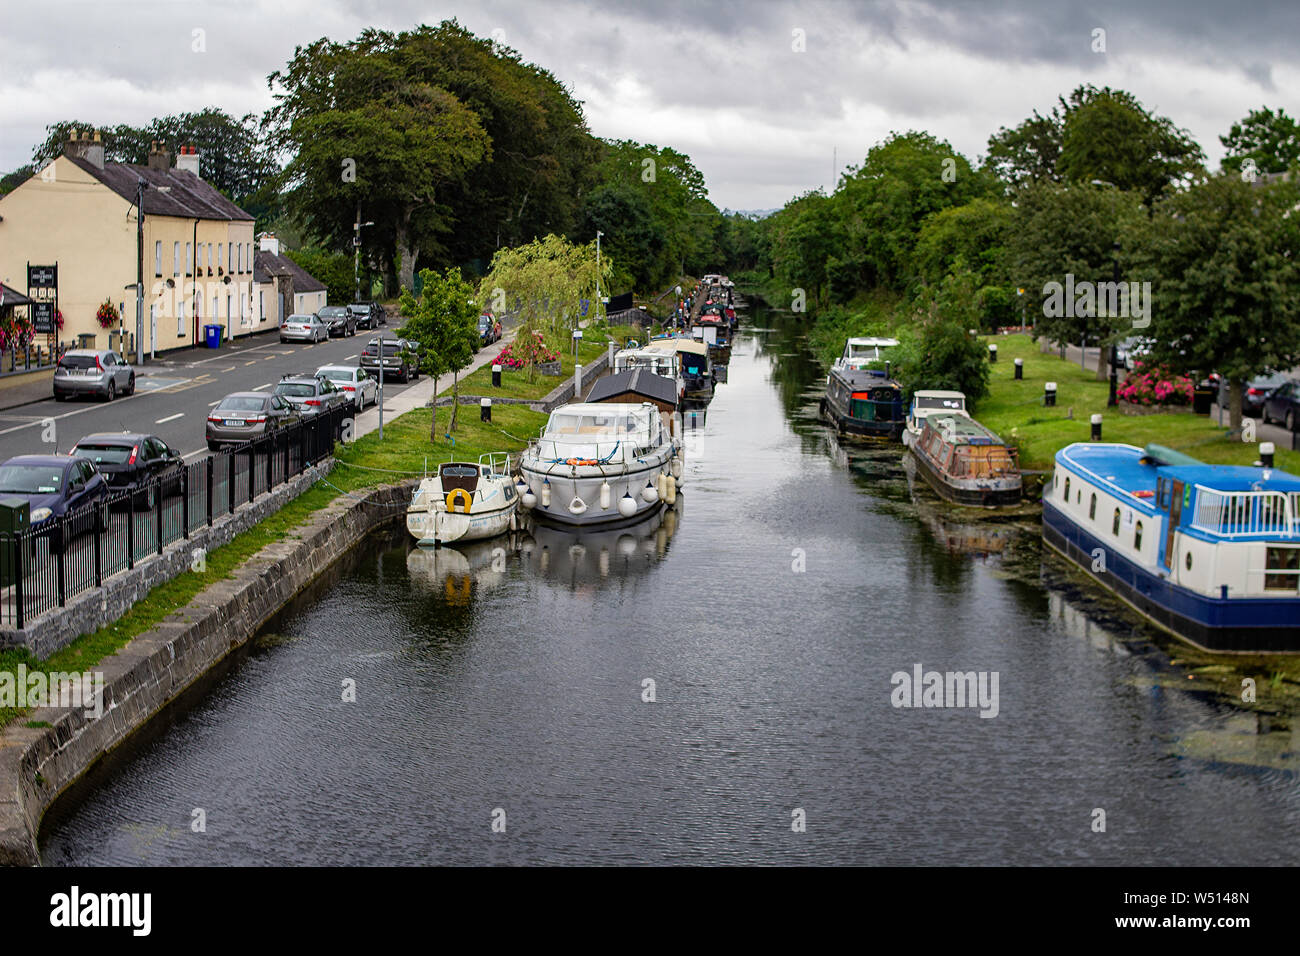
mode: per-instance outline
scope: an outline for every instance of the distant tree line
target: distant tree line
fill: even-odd
[[[1135,334],[1155,340],[1152,359],[1184,372],[1220,372],[1230,380],[1233,428],[1239,426],[1242,383],[1264,369],[1288,370],[1300,363],[1300,188],[1300,128],[1283,110],[1254,109],[1219,139],[1227,151],[1219,173],[1208,172],[1201,146],[1168,118],[1154,115],[1126,91],[1084,85],[1052,108],[991,134],[983,161],[975,164],[926,131],[893,134],[841,177],[832,193],[808,192],[762,220],[727,219],[729,268],[749,271],[788,307],[808,309],[818,320],[814,335],[827,359],[842,346],[844,335],[889,330],[913,340],[904,350],[917,364],[928,352],[952,353],[955,330],[1031,324],[1054,341],[1103,345]],[[1088,290],[1088,297],[1051,309],[1046,288],[1068,280]],[[983,387],[978,364],[966,362],[980,347],[968,336],[970,354],[952,365],[971,369],[969,388],[977,396]],[[1129,296],[1150,282],[1150,299]]]

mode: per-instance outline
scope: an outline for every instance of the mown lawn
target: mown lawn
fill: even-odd
[[[491,364],[486,364],[459,382],[459,394],[521,399],[539,399],[573,376],[575,363],[572,346],[561,353],[562,373],[559,377],[537,374],[531,383],[526,372],[503,369],[501,388],[492,386]],[[586,329],[578,354],[583,364],[587,365],[596,360],[605,352],[610,337],[620,346],[628,337],[637,338],[640,334],[632,326],[616,326],[606,329]],[[505,346],[495,343],[487,348],[494,356]]]
[[[1258,459],[1258,443],[1228,439],[1226,425],[1221,428],[1214,417],[1179,414],[1125,415],[1106,406],[1109,389],[1108,382],[1096,380],[1094,371],[1081,369],[1077,363],[1060,359],[1055,351],[1044,354],[1028,335],[984,336],[984,342],[999,345],[999,361],[991,366],[990,395],[979,402],[974,415],[1003,438],[1019,445],[1021,466],[1028,470],[1050,470],[1056,450],[1073,442],[1090,440],[1090,415],[1103,414],[1103,440],[1143,446],[1152,441],[1184,452],[1209,463],[1248,465]],[[1277,447],[1276,465],[1293,473],[1300,473],[1300,453]],[[1043,407],[1044,382],[1057,382],[1057,405],[1053,408]],[[1018,357],[1024,360],[1024,380],[1014,381],[1014,361]]]
[[[449,409],[439,410],[438,443],[430,443],[430,408],[416,409],[386,423],[383,442],[375,431],[336,451],[337,465],[330,476],[226,545],[207,554],[205,572],[191,571],[155,588],[121,619],[79,639],[42,661],[23,649],[0,650],[0,672],[14,673],[20,662],[30,671],[67,672],[88,670],[190,602],[209,585],[229,576],[243,563],[267,545],[293,534],[293,530],[343,493],[356,492],[418,476],[451,458],[474,461],[483,453],[506,451],[516,454],[545,422],[546,416],[522,406],[494,407],[492,424],[480,422],[476,408],[462,408],[453,442],[442,437],[450,420]],[[0,728],[27,712],[21,709],[0,707]]]

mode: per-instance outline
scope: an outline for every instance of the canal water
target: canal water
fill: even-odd
[[[684,490],[678,509],[631,528],[579,535],[546,529],[465,550],[417,551],[403,533],[377,536],[271,624],[255,645],[50,812],[41,839],[45,864],[748,864],[1295,864],[1300,843],[1300,769],[1294,737],[1199,693],[1136,621],[1042,552],[1034,520],[964,523],[923,489],[911,490],[899,447],[840,446],[815,419],[821,377],[796,319],[755,306],[734,349],[729,378],[689,436]],[[916,669],[987,675],[985,707],[894,707],[890,695]]]

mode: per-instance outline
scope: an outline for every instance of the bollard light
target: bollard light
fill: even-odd
[[[1023,380],[1023,360],[1017,357],[1014,361],[1014,380]]]
[[[997,363],[998,346],[995,344],[989,344],[988,349],[990,363]]]
[[[1057,383],[1053,382],[1046,382],[1044,386],[1044,405],[1048,407],[1054,407],[1056,404]]]
[[[501,387],[501,381],[502,365],[494,363],[491,368],[492,378],[492,385],[497,388]]]
[[[1102,436],[1102,422],[1103,416],[1099,413],[1091,414],[1091,441],[1100,441]]]
[[[1273,442],[1263,442],[1259,444],[1260,460],[1263,468],[1274,468],[1274,463],[1275,447]]]
[[[482,398],[480,401],[480,418],[482,422],[492,422],[492,400],[489,398]]]

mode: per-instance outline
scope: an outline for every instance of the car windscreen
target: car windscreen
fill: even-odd
[[[39,494],[53,494],[60,490],[63,470],[61,466],[37,465],[7,465],[0,465],[0,493]]]
[[[94,356],[82,355],[64,355],[59,361],[59,367],[67,369],[90,369],[96,367],[96,360]]]
[[[274,388],[274,393],[286,397],[297,398],[312,397],[317,393],[313,385],[302,383],[281,383]]]
[[[261,412],[264,408],[264,399],[257,397],[228,397],[217,406],[216,411],[221,412]]]
[[[318,313],[322,318],[335,317],[342,317],[347,314],[347,310],[343,307],[326,307]]]
[[[72,453],[78,456],[88,458],[98,464],[108,464],[112,465],[125,464],[129,461],[133,445],[93,444],[82,444],[75,447]]]
[[[317,374],[325,377],[332,381],[337,382],[341,381],[346,382],[351,382],[353,378],[352,371],[345,369],[322,369]]]

